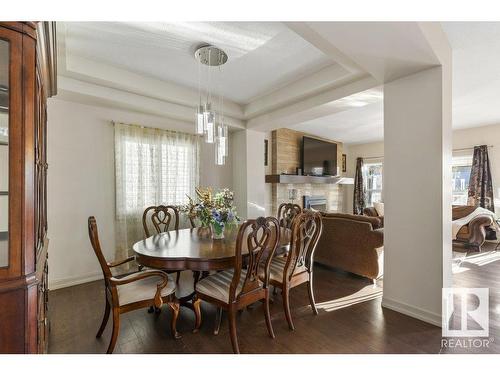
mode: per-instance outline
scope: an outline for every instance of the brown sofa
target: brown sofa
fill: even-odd
[[[380,223],[380,227],[383,227],[384,223],[384,216],[380,216],[375,208],[376,207],[368,207],[363,209],[363,214],[370,217],[375,217],[379,219],[381,224]]]
[[[383,272],[383,229],[380,227],[381,223],[378,218],[359,215],[322,213],[323,223],[323,230],[314,255],[315,262],[347,271],[374,280],[382,276]]]
[[[486,231],[493,223],[492,217],[485,215],[479,215],[469,222],[469,224],[462,227],[457,234],[456,240],[474,248],[480,249],[486,238]],[[457,220],[470,214],[477,208],[473,206],[461,206],[457,205],[452,207],[452,220]]]

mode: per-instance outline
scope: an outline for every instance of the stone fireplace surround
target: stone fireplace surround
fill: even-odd
[[[272,211],[275,215],[280,204],[286,202],[292,202],[291,197],[291,190],[295,189],[293,202],[303,207],[303,196],[321,196],[326,198],[326,211],[333,212],[339,212],[343,211],[343,192],[344,186],[337,184],[286,184],[272,183]],[[301,141],[303,136],[312,136],[308,134],[285,128],[281,128],[273,131],[271,134],[272,159],[271,168],[271,174],[294,174],[301,163],[300,157]],[[343,143],[331,140],[317,137],[315,138],[337,143],[337,163],[340,167],[343,151]]]

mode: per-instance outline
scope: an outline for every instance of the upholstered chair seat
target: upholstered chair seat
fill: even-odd
[[[228,311],[229,328],[232,347],[234,353],[239,353],[236,325],[236,313],[249,305],[259,301],[263,302],[265,320],[270,338],[275,337],[271,321],[269,305],[269,272],[270,264],[280,240],[281,232],[278,220],[271,217],[246,220],[240,226],[236,240],[235,247],[234,268],[211,275],[198,281],[195,288],[196,294],[193,304],[196,320],[195,332],[199,330],[201,323],[201,301],[203,300],[218,307],[216,325],[214,334],[218,334],[223,310]],[[259,269],[265,269],[263,281],[259,279]],[[243,252],[245,256],[245,267],[243,267]]]
[[[283,279],[283,275],[287,260],[287,257],[279,256],[272,259],[270,266],[270,274],[269,279],[274,281],[281,282]],[[265,275],[265,270],[261,269],[259,273],[259,278],[263,279]]]
[[[286,257],[278,256],[273,258],[269,266],[269,277],[260,269],[259,275],[263,280],[267,279],[269,284],[282,290],[282,298],[285,315],[290,329],[294,330],[290,307],[290,290],[295,287],[304,283],[307,283],[310,304],[314,314],[319,314],[315,305],[313,289],[313,274],[314,252],[323,228],[321,213],[305,209],[292,220],[291,231],[292,231],[289,251]]]
[[[232,280],[234,274],[234,270],[226,270],[228,271],[219,272],[215,274],[209,276],[199,281],[196,285],[196,291],[205,295],[209,296],[222,302],[229,303],[229,291]],[[240,281],[236,289],[236,294],[239,294],[243,287],[244,282],[246,278],[247,273],[246,269],[241,271]]]
[[[154,276],[146,278],[128,284],[118,285],[117,288],[118,296],[120,305],[124,305],[144,300],[153,299],[157,290],[157,285],[163,281],[163,278],[158,276]],[[176,288],[174,279],[169,274],[167,286],[161,290],[161,297],[166,297],[174,293]],[[133,274],[134,278],[145,271]],[[126,280],[126,277],[119,279]]]
[[[172,311],[170,327],[173,336],[177,339],[181,337],[176,328],[176,324],[180,309],[180,305],[175,295],[176,285],[173,279],[165,272],[151,269],[137,272],[120,277],[113,275],[112,269],[135,260],[133,257],[108,263],[104,256],[100,245],[97,226],[95,218],[91,216],[88,220],[89,239],[100,264],[104,279],[105,292],[105,310],[101,325],[95,337],[101,338],[111,314],[113,321],[113,327],[110,342],[107,351],[108,355],[112,353],[117,342],[120,326],[120,314],[147,307],[154,307],[159,310],[166,303]]]

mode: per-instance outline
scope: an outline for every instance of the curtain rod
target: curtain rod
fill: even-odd
[[[472,150],[475,148],[473,147],[469,147],[465,148],[454,149],[451,151],[465,151]],[[487,148],[492,148],[495,146],[491,145],[488,145]]]
[[[142,129],[157,130],[184,135],[192,136],[196,136],[196,134],[183,131],[179,130],[173,130],[166,128],[162,128],[151,126],[147,126],[119,121],[117,121],[111,120],[111,125],[114,126],[117,124],[122,124],[127,126],[138,127]]]
[[[382,159],[385,157],[381,156],[375,156],[371,157],[365,157],[361,158],[364,160],[375,159]]]
[[[382,159],[385,157],[383,156],[373,156],[371,157],[362,157],[363,160],[378,159]],[[451,151],[463,151],[472,150],[475,148],[473,147],[467,147],[469,148],[464,148],[454,149]],[[491,148],[495,147],[493,146],[495,145],[489,145],[486,147]]]

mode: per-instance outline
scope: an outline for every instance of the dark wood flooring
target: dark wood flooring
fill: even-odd
[[[490,348],[470,350],[441,350],[441,329],[399,313],[381,307],[381,297],[379,296],[342,308],[333,309],[329,302],[345,298],[350,305],[349,296],[366,291],[373,288],[368,280],[348,274],[320,267],[315,267],[315,288],[316,300],[319,304],[319,316],[314,316],[308,304],[306,285],[295,288],[291,294],[292,313],[296,329],[290,332],[285,321],[280,294],[275,296],[271,309],[272,320],[276,338],[272,341],[267,333],[262,307],[258,304],[243,312],[238,318],[238,337],[242,353],[399,353],[500,352],[500,338],[498,312],[493,316],[494,311],[500,303],[500,260],[483,266],[471,267],[468,271],[456,274],[455,285],[475,287],[487,286],[491,288],[490,308],[492,312],[492,332],[493,342]],[[170,312],[165,305],[160,314],[149,314],[145,309],[121,315],[121,328],[115,353],[232,353],[226,316],[224,317],[220,334],[216,337],[212,333],[215,317],[215,309],[210,305],[203,303],[202,307],[203,319],[202,330],[196,334],[190,333],[195,321],[191,310],[183,308],[177,326],[183,337],[177,341],[171,337],[169,328]],[[103,282],[99,281],[80,285],[50,292],[50,313],[51,325],[49,345],[49,353],[104,353],[108,345],[112,324],[110,320],[102,339],[96,339],[95,334],[99,326],[104,308],[104,297]]]

